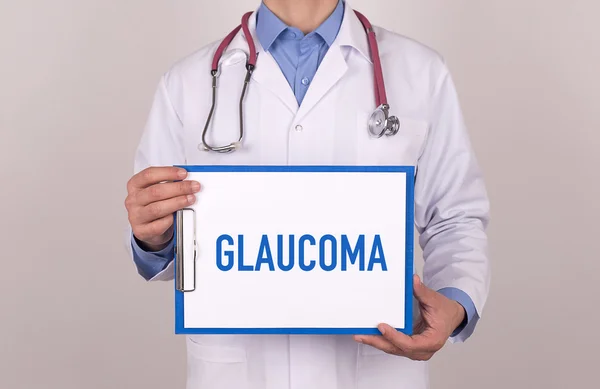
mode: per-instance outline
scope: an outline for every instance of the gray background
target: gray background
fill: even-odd
[[[134,153],[159,76],[177,59],[224,35],[239,22],[242,12],[255,9],[259,0],[212,1],[204,0],[95,0],[17,1],[1,0],[0,5],[0,172],[1,176],[0,227],[0,389],[184,388],[186,370],[184,339],[173,335],[173,300],[171,283],[146,284],[137,274],[124,249],[123,236],[127,221],[123,204]],[[493,259],[493,281],[488,305],[475,335],[465,344],[447,345],[432,361],[432,388],[466,389],[543,388],[590,388],[596,386],[600,317],[598,310],[600,159],[600,49],[599,2],[594,0],[450,0],[351,0],[373,22],[434,47],[446,57],[455,78],[469,129],[487,179],[493,209],[490,237]]]

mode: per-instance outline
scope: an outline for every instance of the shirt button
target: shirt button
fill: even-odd
[[[309,84],[309,79],[306,77],[304,77],[301,81],[302,84],[306,86],[307,85]]]
[[[296,125],[295,128],[295,130],[299,132],[303,130],[303,127],[300,125]]]

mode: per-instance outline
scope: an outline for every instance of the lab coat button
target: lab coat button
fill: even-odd
[[[300,125],[296,125],[295,128],[296,131],[299,132],[303,130],[303,127]]]

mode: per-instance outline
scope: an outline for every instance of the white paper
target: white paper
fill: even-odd
[[[195,292],[184,292],[184,328],[372,328],[383,322],[403,329],[405,309],[406,173],[372,172],[360,173],[346,172],[191,172],[187,179],[199,181],[202,188],[195,203],[197,252]],[[243,235],[244,265],[255,267],[263,234],[267,236],[274,265],[274,272],[263,262],[260,271],[238,271],[238,235]],[[337,265],[329,272],[319,265],[319,239],[330,234],[337,242]],[[360,235],[364,236],[364,270],[360,270],[359,261],[352,265],[346,256],[346,271],[342,271],[343,247],[354,249]],[[316,260],[314,269],[307,271],[299,267],[299,240],[305,233],[315,238],[317,245],[304,244],[304,261]],[[282,235],[283,265],[289,264],[289,236],[294,234],[294,266],[286,272],[278,267],[278,235]],[[235,243],[222,245],[221,265],[227,265],[232,250],[235,265],[229,270],[218,269],[217,240],[223,233],[232,237]],[[387,270],[383,272],[380,260],[368,271],[373,241],[379,236]],[[332,256],[328,240],[324,249],[325,269],[330,268]],[[187,227],[185,241],[191,241],[191,229]],[[342,246],[344,238],[351,245]]]

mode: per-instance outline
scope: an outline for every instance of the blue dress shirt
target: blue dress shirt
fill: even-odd
[[[336,37],[341,26],[344,13],[344,0],[339,0],[338,5],[333,12],[316,30],[305,35],[297,28],[288,26],[282,21],[267,7],[262,3],[257,13],[256,30],[257,37],[264,49],[270,53],[277,62],[294,93],[300,105],[324,56]],[[141,249],[136,239],[132,236],[133,259],[141,276],[148,280],[152,278],[166,267],[173,258],[174,252],[173,241],[164,249],[157,252],[147,252]],[[476,312],[475,307],[470,297],[464,291],[454,288],[445,288],[437,291],[462,305],[466,311],[465,319],[452,335],[456,336],[475,318]]]
[[[300,105],[324,56],[336,37],[341,26],[344,13],[344,2],[340,0],[332,13],[315,31],[305,34],[297,28],[288,26],[283,22],[263,3],[258,11],[256,31],[257,37],[264,49],[270,53],[279,65],[295,95],[299,105]]]

